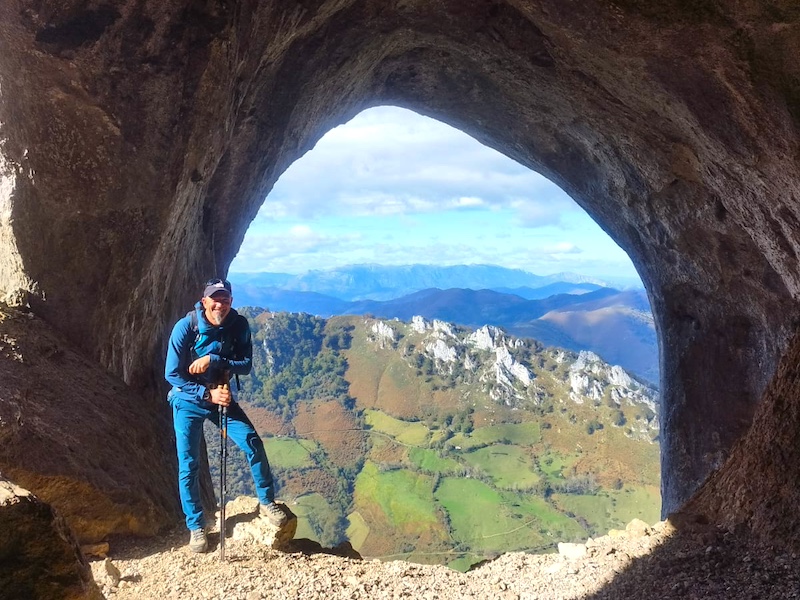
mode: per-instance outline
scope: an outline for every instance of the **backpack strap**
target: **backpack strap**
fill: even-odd
[[[192,309],[194,310],[189,311],[186,316],[190,318],[191,329],[195,335],[190,351],[191,359],[194,360],[198,358],[195,353],[195,349],[198,341],[200,337],[198,319],[196,309]]]

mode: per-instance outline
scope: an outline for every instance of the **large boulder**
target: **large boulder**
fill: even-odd
[[[69,599],[102,600],[103,596],[93,581],[89,567],[79,548],[76,540],[62,518],[48,505],[42,502],[28,491],[0,477],[0,547],[0,596],[10,599],[14,598],[30,600],[58,600]]]
[[[57,508],[82,543],[96,542],[116,533],[152,534],[172,522],[179,509],[174,483],[177,478],[174,443],[169,433],[169,411],[156,409],[123,382],[77,351],[53,328],[29,312],[0,306],[0,472]]]

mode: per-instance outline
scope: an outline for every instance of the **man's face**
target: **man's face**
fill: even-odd
[[[206,317],[210,323],[216,326],[221,325],[231,310],[232,296],[225,290],[216,292],[211,297],[202,297],[202,304],[204,308]]]

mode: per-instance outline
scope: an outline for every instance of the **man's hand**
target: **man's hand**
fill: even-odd
[[[232,400],[232,396],[230,391],[227,386],[219,387],[209,389],[211,403],[226,407],[230,405]]]
[[[209,369],[211,359],[209,354],[205,356],[201,357],[191,363],[188,369],[189,373],[194,375],[204,373]]]

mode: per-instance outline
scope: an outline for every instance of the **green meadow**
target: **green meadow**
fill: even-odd
[[[506,551],[551,552],[558,541],[580,541],[623,526],[636,516],[651,524],[659,520],[659,492],[657,484],[624,483],[619,489],[593,482],[579,493],[564,493],[586,460],[595,460],[598,451],[582,448],[588,444],[573,444],[573,452],[564,452],[565,447],[580,433],[581,425],[570,424],[568,412],[554,435],[532,422],[477,427],[469,433],[446,431],[447,442],[442,441],[443,427],[395,418],[376,408],[362,411],[366,428],[374,432],[366,457],[354,480],[351,504],[345,516],[346,537],[366,558],[405,559],[423,563],[442,563],[463,571],[476,562]],[[271,462],[281,470],[313,466],[312,454],[319,449],[313,441],[268,437],[265,441]],[[299,517],[297,537],[317,539],[323,523],[335,511],[321,494],[313,493],[299,496],[291,507]],[[604,431],[592,438],[602,449],[605,438],[618,435],[618,431]],[[653,480],[651,476],[637,475],[635,479]],[[647,460],[638,456],[633,464]]]
[[[603,490],[593,495],[555,494],[551,497],[553,504],[563,511],[579,515],[589,523],[592,535],[602,535],[612,529],[624,529],[626,525],[631,519],[632,514],[652,525],[660,519],[659,493],[658,489],[652,486],[627,486],[620,490]]]
[[[301,496],[297,498],[291,503],[289,507],[298,517],[298,524],[295,539],[309,538],[307,539],[319,539],[320,533],[319,528],[317,524],[321,516],[330,514],[331,508],[328,502],[322,495],[314,493]]]
[[[285,469],[294,469],[313,466],[315,464],[310,456],[310,452],[316,448],[316,443],[308,440],[289,438],[265,437],[264,442],[265,448],[271,465]]]
[[[408,525],[423,527],[426,523],[434,523],[438,522],[433,501],[433,482],[430,476],[418,474],[404,469],[382,471],[373,463],[367,462],[357,476],[355,486],[355,505],[376,505],[386,517],[387,522],[396,527]]]
[[[444,478],[436,492],[436,498],[446,510],[454,539],[474,552],[485,554],[514,550],[540,551],[553,546],[554,542],[581,536],[582,529],[578,523],[561,513],[545,500],[535,497],[501,493],[479,480],[456,478]]]
[[[536,466],[530,451],[519,446],[504,444],[496,444],[462,454],[463,460],[469,465],[478,469],[490,477],[497,488],[527,488],[536,484],[542,478],[536,471]]]
[[[348,526],[346,531],[348,539],[355,548],[362,547],[370,532],[370,528],[366,521],[360,513],[356,511],[348,515]]]
[[[347,535],[354,547],[369,557],[446,563],[452,568],[464,570],[476,562],[506,551],[551,552],[558,541],[580,541],[626,525],[635,516],[653,524],[660,516],[658,485],[637,483],[638,479],[653,481],[652,476],[638,473],[618,489],[592,478],[581,480],[583,465],[598,463],[621,435],[621,431],[608,425],[586,441],[584,427],[569,411],[548,417],[558,425],[544,429],[539,422],[493,424],[455,433],[440,424],[396,418],[378,409],[363,410],[365,426],[374,433],[370,450],[353,486],[353,503],[348,516]],[[611,458],[631,472],[658,457],[649,446],[645,453],[627,462],[627,451]],[[286,445],[284,450],[301,462],[299,449]],[[619,443],[625,450],[628,438]]]
[[[370,428],[378,432],[385,434],[390,437],[405,445],[415,446],[419,446],[427,443],[430,438],[430,431],[422,422],[412,422],[400,420],[390,416],[381,411],[369,409],[364,412],[366,425]]]
[[[453,459],[441,457],[435,450],[423,448],[416,447],[409,449],[408,453],[409,459],[414,466],[424,471],[432,473],[449,474],[454,473],[463,468],[459,462]]]
[[[566,471],[574,465],[579,458],[579,454],[566,455],[550,451],[542,454],[537,460],[538,466],[542,473],[552,478],[561,478]]]

